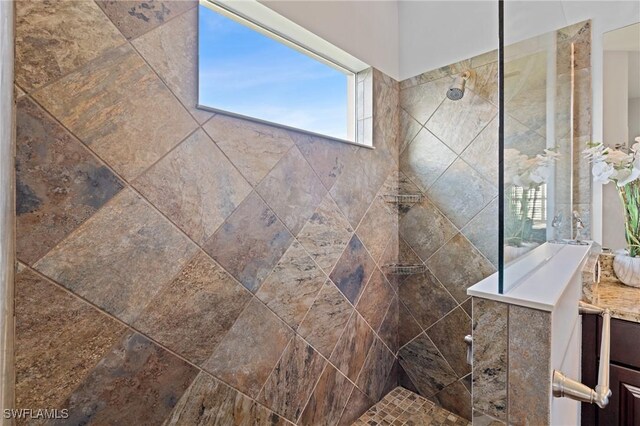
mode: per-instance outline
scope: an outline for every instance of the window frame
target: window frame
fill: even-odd
[[[198,15],[200,11],[200,6],[206,7],[244,26],[291,48],[344,74],[347,79],[347,112],[347,139],[345,139],[250,116],[201,104],[199,87],[200,71],[199,64],[196,69],[198,73],[196,83],[198,94],[197,109],[243,119],[321,138],[373,149],[371,129],[364,129],[361,117],[364,113],[358,108],[367,102],[363,98],[371,99],[372,85],[369,77],[369,87],[359,90],[358,85],[362,85],[361,76],[372,74],[370,66],[345,52],[255,0],[199,0]],[[198,64],[199,60],[200,27],[198,20]],[[275,25],[285,30],[281,31],[273,29]]]

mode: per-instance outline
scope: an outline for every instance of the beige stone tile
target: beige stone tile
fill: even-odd
[[[466,356],[467,346],[464,340],[465,336],[471,334],[471,319],[460,306],[446,315],[438,322],[425,331],[426,333],[459,377],[463,377],[471,372],[471,366],[467,363]],[[449,408],[449,411],[458,412]]]
[[[406,305],[413,317],[424,329],[428,328],[456,307],[456,302],[435,277],[435,276],[428,271],[421,274],[413,274],[408,276],[405,281],[401,283],[399,292],[400,300]]]
[[[318,382],[299,420],[298,424],[312,426],[322,424],[337,424],[351,394],[354,388],[353,384],[343,375],[339,371],[329,364],[327,365]]]
[[[255,293],[259,288],[293,241],[293,237],[268,206],[253,191],[242,203],[226,221],[204,245],[205,251],[209,254],[250,291]]]
[[[508,306],[502,303],[474,297],[472,301],[475,314],[473,320],[473,336],[474,340],[473,363],[473,384],[475,391],[473,395],[473,408],[484,413],[490,413],[493,417],[506,421],[507,409],[507,375],[508,367],[507,363],[508,357],[507,353],[508,343]]]
[[[419,335],[422,331],[421,327],[405,305],[406,301],[402,293],[399,294],[398,319],[398,323],[403,325],[398,327],[398,344],[400,348]]]
[[[404,109],[400,109],[399,116],[400,124],[399,145],[399,154],[401,155],[404,150],[411,142],[422,128],[421,124],[408,114]]]
[[[195,254],[196,246],[180,233],[163,217],[132,191],[128,189],[123,191],[66,239],[35,264],[35,269],[52,278],[72,291],[126,322],[134,320],[154,296],[187,262]]]
[[[197,59],[198,51],[197,43],[198,25],[198,8],[194,8],[148,33],[136,39],[132,43],[140,53],[199,123],[203,123],[214,114],[197,108],[198,100],[198,63]],[[178,2],[169,2],[183,4],[188,2],[182,1]],[[116,3],[124,3],[120,1]]]
[[[293,146],[293,142],[286,131],[276,127],[218,114],[205,123],[203,128],[231,161],[252,185],[257,185],[269,172],[289,149]]]
[[[455,373],[440,354],[429,338],[424,333],[399,350],[398,358],[401,365],[419,390],[421,395],[429,397],[434,395],[448,385],[458,380]]]
[[[419,256],[422,261],[426,260],[430,257],[445,243],[456,234],[456,227],[436,208],[432,202],[425,198],[422,202],[413,206],[404,216],[400,222],[399,229],[400,235],[414,253]],[[402,255],[401,262],[415,262],[415,259],[408,258],[404,260]]]
[[[432,133],[446,144],[450,148],[458,154],[462,152],[469,144],[491,120],[497,114],[497,108],[477,95],[473,91],[468,91],[462,99],[455,101],[446,99],[425,125]]]
[[[293,147],[279,162],[263,180],[256,190],[295,236],[296,236],[313,213],[327,192],[321,182],[297,148]]]
[[[368,253],[362,243],[355,234],[350,241],[335,267],[330,276],[331,279],[350,302],[355,305],[358,301],[364,288],[376,266],[374,261]]]
[[[498,120],[497,117],[492,120],[470,144],[461,155],[461,158],[477,171],[488,181],[492,183],[497,187],[498,183]],[[505,147],[510,147],[508,136],[505,139]]]
[[[103,164],[96,159],[79,141],[29,98],[23,97],[16,104],[16,231],[17,257],[25,263],[33,264],[86,220],[123,188],[124,184]]]
[[[360,223],[356,232],[374,260],[378,262],[392,237],[398,232],[398,221],[397,212],[394,206],[386,201],[386,192],[383,188],[373,201],[367,212]]]
[[[295,241],[289,248],[256,294],[271,310],[290,326],[296,329],[313,303],[327,278],[320,268],[313,261],[299,243]]]
[[[134,186],[153,204],[195,241],[202,244],[210,237],[251,191],[251,186],[233,166],[205,133],[199,129],[134,182]]]
[[[407,88],[400,91],[400,104],[402,108],[421,124],[424,125],[431,116],[445,99],[447,90],[452,82],[452,80],[449,76],[445,76],[436,80]]]
[[[276,414],[259,405],[249,398],[205,373],[201,372],[176,405],[173,411],[163,424],[167,426],[206,424],[249,426],[282,426],[290,424]]]
[[[508,407],[509,423],[514,425],[537,424],[549,424],[551,411],[549,393],[551,386],[551,343],[550,339],[551,321],[551,313],[518,306],[509,306],[509,336]]]
[[[464,302],[467,298],[466,289],[475,284],[495,272],[495,267],[478,252],[462,234],[458,233],[438,251],[435,255],[431,257],[427,263],[428,267],[454,298],[460,303]],[[460,253],[466,254],[460,257]]]
[[[24,89],[30,92],[59,78],[98,57],[108,50],[124,43],[125,39],[102,12],[94,2],[84,1],[62,1],[58,2],[30,1],[16,2],[15,19],[16,32],[15,75],[16,82]]]
[[[346,167],[350,167],[353,163],[351,162],[359,148],[351,145],[326,139],[321,137],[291,131],[289,133],[298,148],[317,174],[327,190],[331,189],[340,175],[342,174]]]
[[[417,135],[412,142],[403,152],[400,158],[400,170],[425,193],[454,161],[458,156],[428,130],[424,127]]]
[[[304,226],[297,237],[300,242],[309,253],[317,264],[328,274],[332,270],[352,236],[353,230],[348,221],[342,214],[329,194],[327,194],[320,203],[314,213]]]
[[[253,398],[257,397],[262,387],[275,366],[292,336],[293,332],[261,303],[253,299],[221,342],[212,355],[202,366],[205,370]]]
[[[98,424],[135,424],[140,422],[141,413],[144,413],[144,420],[150,424],[160,424],[169,414],[182,395],[197,375],[198,370],[139,334],[129,331],[96,366],[85,380],[80,384],[60,407],[69,410],[69,418],[64,422],[74,424],[86,424],[94,422]]]
[[[382,272],[377,267],[368,282],[360,299],[356,307],[359,312],[374,330],[378,330],[380,326],[394,295],[393,290]]]
[[[15,337],[16,407],[57,407],[65,399],[118,340],[125,330],[124,326],[100,312],[95,308],[73,296],[28,269],[24,268],[16,274],[15,287]]]
[[[161,81],[130,46],[125,45],[108,52],[81,69],[34,93],[35,99],[79,138],[126,179],[132,180],[176,145],[195,129],[197,124]]]
[[[428,195],[436,207],[459,229],[463,227],[492,200],[498,194],[497,187],[485,179],[462,159],[457,159],[429,190]]]
[[[400,304],[396,295],[394,297],[390,304],[386,314],[378,331],[379,336],[391,351],[395,355],[399,348],[399,328],[400,323],[399,312]],[[403,322],[401,327],[407,327]],[[397,377],[397,373],[393,375]]]
[[[471,220],[462,230],[462,233],[496,268],[498,264],[498,241],[497,237],[498,221],[498,202],[496,197],[488,206]]]
[[[207,255],[201,252],[190,261],[175,279],[153,298],[147,308],[133,324],[139,330],[195,364],[199,364],[207,359],[239,316],[251,298],[249,293],[218,265],[213,262]]]
[[[395,360],[394,354],[390,352],[386,345],[380,339],[376,337],[369,351],[369,353],[357,380],[356,385],[374,400],[378,400],[383,396],[382,393],[384,389],[388,375],[391,371]]]
[[[258,400],[277,413],[294,422],[299,418],[326,364],[325,360],[310,346],[302,338],[295,336],[284,352],[280,360],[267,380]]]
[[[179,15],[183,12],[197,6],[197,1],[190,0],[168,1],[153,0],[139,1],[125,1],[119,0],[113,1],[99,0],[95,2],[113,22],[126,38],[129,39],[136,37],[154,28]]]
[[[357,388],[354,388],[338,424],[340,426],[350,426],[375,403],[372,400]]]
[[[353,312],[353,308],[343,296],[333,283],[327,281],[308,312],[297,332],[317,350],[326,357],[330,356],[347,323]]]
[[[348,323],[344,332],[340,338],[329,360],[346,376],[349,377],[352,381],[356,380],[365,361],[367,355],[375,337],[373,330],[368,325],[364,319],[356,312],[352,316]]]

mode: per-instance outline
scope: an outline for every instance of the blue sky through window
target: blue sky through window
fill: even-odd
[[[348,109],[347,104],[348,94],[347,75],[298,51],[238,23],[200,4],[199,12],[199,104],[219,109],[343,139],[347,138]]]

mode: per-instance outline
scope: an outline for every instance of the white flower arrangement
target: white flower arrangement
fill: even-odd
[[[534,188],[546,182],[551,174],[553,165],[560,155],[554,151],[549,149],[545,149],[543,154],[539,154],[531,158],[516,149],[504,149],[505,179],[505,185],[512,186],[516,186],[528,189]]]
[[[532,238],[533,225],[532,212],[535,207],[538,194],[537,188],[546,182],[552,174],[554,163],[560,155],[553,150],[545,149],[543,154],[539,154],[533,157],[529,157],[516,149],[504,149],[504,185],[514,189],[518,187],[523,189],[521,196],[516,196],[516,192],[511,190],[505,191],[507,200],[507,213],[505,217],[505,241],[507,246],[521,248],[525,246]]]
[[[584,151],[585,156],[593,163],[592,172],[596,183],[606,184],[614,181],[617,186],[621,187],[640,178],[640,137],[637,137],[633,146],[628,150],[610,148],[601,143],[590,143],[588,148]]]
[[[589,143],[587,148],[584,152],[585,156],[593,163],[592,170],[594,181],[604,184],[612,182],[616,183],[619,195],[623,206],[625,217],[625,235],[627,243],[627,254],[633,258],[640,257],[640,137],[636,137],[633,146],[629,149],[616,149],[607,147],[600,143]]]

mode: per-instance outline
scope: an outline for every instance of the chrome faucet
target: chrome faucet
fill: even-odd
[[[582,232],[584,228],[584,223],[581,218],[578,211],[574,210],[573,213],[573,217],[575,222],[576,232],[575,241],[579,243],[581,241],[582,237]]]

